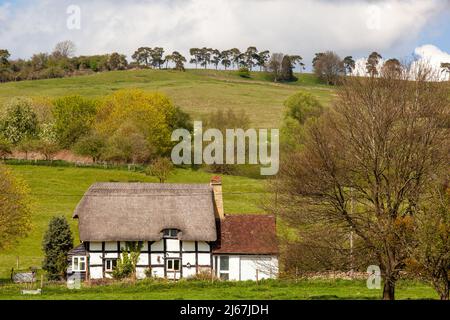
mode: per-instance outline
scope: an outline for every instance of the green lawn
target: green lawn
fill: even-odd
[[[5,299],[82,299],[89,300],[110,299],[114,300],[125,299],[135,300],[150,299],[167,299],[174,300],[191,299],[195,300],[210,299],[214,300],[257,299],[381,299],[381,289],[367,289],[365,281],[359,280],[302,280],[297,283],[293,281],[274,280],[262,281],[259,285],[253,282],[229,282],[181,281],[176,282],[143,280],[135,284],[127,283],[119,283],[99,286],[83,287],[78,290],[71,290],[63,285],[44,286],[42,295],[36,296],[25,296],[20,294],[20,285],[0,285],[0,300]],[[396,290],[396,299],[437,299],[438,297],[431,287],[423,283],[408,281],[399,281]]]
[[[78,94],[89,97],[101,97],[121,88],[140,88],[144,90],[164,92],[180,107],[192,115],[195,120],[199,120],[201,116],[214,110],[230,108],[237,111],[244,110],[249,114],[253,126],[269,128],[278,127],[282,118],[283,102],[289,96],[301,90],[310,92],[325,104],[329,104],[333,95],[333,88],[318,83],[317,79],[311,74],[298,74],[299,80],[288,84],[273,83],[267,79],[267,75],[263,72],[252,72],[252,78],[246,79],[239,77],[235,71],[189,70],[182,72],[167,70],[130,70],[99,73],[85,76],[56,79],[0,83],[0,105],[11,98],[19,96],[36,97],[36,96],[53,97],[74,94]]]
[[[136,172],[129,172],[125,170],[103,169],[64,167],[33,166],[25,165],[9,165],[13,172],[24,179],[30,188],[35,207],[32,219],[33,229],[29,236],[20,240],[18,244],[8,251],[0,253],[0,279],[9,277],[11,268],[16,266],[16,257],[19,256],[20,269],[35,266],[40,267],[42,259],[41,244],[43,235],[51,217],[57,215],[63,215],[68,218],[71,223],[72,229],[77,239],[77,221],[70,219],[74,209],[84,193],[93,182],[125,181],[157,182],[155,178]],[[259,180],[236,176],[223,176],[224,205],[226,213],[257,213],[262,211],[259,207],[261,197],[264,190],[264,180]],[[190,183],[208,183],[212,175],[201,170],[194,171],[190,169],[176,169],[167,182]]]

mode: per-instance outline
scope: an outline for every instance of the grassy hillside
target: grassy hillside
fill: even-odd
[[[67,78],[4,83],[0,84],[0,104],[15,96],[26,96],[33,97],[37,96],[52,97],[74,94],[79,94],[89,97],[101,97],[121,88],[140,88],[144,90],[164,92],[172,98],[175,104],[191,114],[195,119],[199,119],[202,115],[218,109],[231,108],[235,110],[246,110],[250,117],[253,126],[270,128],[278,126],[282,117],[283,102],[286,98],[300,90],[304,90],[312,93],[326,105],[332,100],[333,88],[318,83],[317,79],[311,74],[297,74],[299,81],[287,84],[272,83],[265,72],[252,72],[250,80],[239,77],[235,71],[193,70],[182,72],[167,70],[130,70],[123,71],[106,72],[91,75]]]
[[[63,215],[68,218],[76,238],[74,243],[78,243],[77,222],[71,218],[74,209],[84,193],[91,184],[95,182],[121,181],[126,182],[134,181],[149,182],[157,182],[155,178],[147,176],[142,173],[130,172],[124,170],[81,168],[34,166],[17,165],[9,166],[16,175],[24,179],[31,189],[31,194],[34,201],[33,228],[29,236],[20,240],[19,244],[12,249],[0,254],[0,278],[8,278],[10,270],[16,265],[16,259],[18,255],[21,268],[27,268],[31,266],[41,266],[42,255],[41,248],[42,238],[51,217],[57,215]],[[224,205],[226,213],[251,213],[260,212],[259,204],[263,191],[263,180],[258,180],[234,176],[223,176]],[[167,182],[192,183],[208,183],[212,174],[201,171],[193,171],[189,169],[177,169]]]

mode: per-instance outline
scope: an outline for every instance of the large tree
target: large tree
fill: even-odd
[[[221,52],[219,50],[215,49],[211,51],[212,55],[211,62],[215,67],[216,71],[218,69],[218,65],[220,64],[222,57]]]
[[[232,54],[230,50],[225,50],[221,52],[221,63],[224,67],[226,71],[228,67],[230,67],[232,62],[231,59]]]
[[[99,106],[96,121],[95,128],[100,135],[110,137],[112,144],[114,150],[120,150],[119,153],[130,154],[124,150],[132,148],[137,151],[141,148],[147,150],[154,150],[157,154],[162,155],[169,152],[173,144],[170,139],[174,124],[179,120],[179,116],[180,110],[173,106],[172,102],[164,95],[159,93],[150,93],[139,90],[130,89],[128,90],[120,90],[106,97]],[[140,146],[143,137],[146,147]],[[137,141],[132,141],[134,136]],[[130,148],[124,148],[127,144]],[[127,156],[125,160],[131,159]]]
[[[4,166],[0,164],[0,250],[8,248],[17,241],[16,240],[27,235],[31,228],[31,222],[32,206],[28,195],[29,191],[27,186],[19,179],[14,176],[11,171]]]
[[[10,55],[9,51],[4,49],[0,49],[0,82],[7,81],[10,79],[10,72],[13,70],[10,70],[10,64],[9,59]]]
[[[211,55],[213,51],[213,49],[205,47],[204,47],[200,49],[200,54],[201,58],[200,61],[200,65],[204,67],[205,70],[211,62]]]
[[[343,61],[344,68],[346,76],[347,75],[352,74],[353,71],[355,67],[355,62],[352,56],[346,56]]]
[[[93,100],[87,99],[80,96],[69,96],[65,97],[59,98],[54,101],[54,107],[52,111],[54,119],[54,127],[57,140],[61,147],[68,148],[72,146],[82,136],[90,132],[91,128],[95,119],[96,111],[96,102]]]
[[[133,59],[140,65],[142,65],[148,67],[151,65],[151,59],[152,61],[151,54],[152,49],[149,47],[140,47],[133,53],[132,58]]]
[[[9,66],[9,60],[10,54],[8,50],[4,49],[0,49],[0,68],[4,67]]]
[[[354,77],[345,79],[338,93],[334,108],[329,109],[319,120],[311,123],[307,132],[303,148],[285,157],[282,162],[278,178],[274,183],[274,189],[277,195],[274,208],[291,226],[298,228],[305,225],[319,223],[341,228],[347,232],[354,232],[355,236],[374,257],[381,270],[384,281],[383,299],[394,299],[396,283],[405,265],[408,254],[406,243],[410,243],[412,236],[412,221],[431,177],[445,169],[449,162],[448,129],[444,126],[450,110],[448,91],[442,83],[435,82],[436,76],[431,70],[423,67],[413,73],[410,69],[397,77],[380,75],[380,77]]]
[[[304,69],[304,63],[302,62],[303,58],[299,55],[289,55],[292,66],[292,69],[295,69],[295,67],[297,64],[300,68],[301,69],[299,70]]]
[[[256,59],[256,65],[260,67],[260,70],[261,72],[266,65],[266,64],[269,60],[270,56],[270,52],[267,50],[259,52],[258,53]]]
[[[442,72],[447,73],[445,74],[450,75],[450,62],[445,62],[447,63],[441,63]]]
[[[156,47],[150,50],[151,64],[155,69],[156,67],[160,69],[164,62],[163,56],[164,52],[164,49],[161,47]]]
[[[172,61],[175,63],[175,70],[181,71],[185,71],[184,63],[186,62],[186,58],[177,51],[174,51],[171,56]]]
[[[202,62],[202,58],[201,51],[199,48],[191,48],[189,52],[192,57],[190,61],[190,63],[196,64],[195,65],[197,70],[198,64],[200,64]]]
[[[399,60],[394,58],[393,58],[385,61],[382,67],[382,72],[388,74],[386,75],[391,75],[395,77],[397,77],[402,71],[402,66]]]
[[[372,52],[369,56],[366,63],[366,70],[369,75],[373,77],[378,75],[378,65],[382,57],[379,53],[375,52]]]
[[[313,61],[313,66],[314,72],[319,79],[330,85],[335,85],[339,82],[340,77],[344,72],[344,64],[340,57],[336,53],[331,51],[328,51],[324,53],[317,53]]]
[[[71,41],[67,40],[57,43],[53,51],[52,55],[56,58],[71,58],[75,54],[76,48],[75,44]]]
[[[108,56],[108,63],[107,61],[108,69],[111,70],[123,70],[127,68],[128,63],[125,55],[114,52]]]
[[[281,80],[282,64],[282,63],[284,56],[282,53],[273,53],[267,65],[268,70],[272,75],[274,82]]]
[[[411,248],[411,257],[408,265],[411,271],[415,272],[418,276],[430,282],[437,292],[442,300],[449,300],[450,280],[449,274],[450,270],[450,189],[448,175],[446,179],[438,178],[434,186],[431,187],[424,204],[420,206],[415,220],[414,229],[414,242],[405,244]]]
[[[296,77],[294,77],[293,70],[294,66],[290,56],[286,55],[284,55],[282,60],[281,67],[280,80],[285,81],[292,81],[296,80]]]
[[[67,254],[69,250],[73,248],[73,236],[69,224],[64,216],[58,216],[51,219],[49,223],[48,228],[43,238],[42,247],[45,257],[43,263],[43,268],[47,273],[48,278],[51,280],[57,280],[61,279],[65,276],[67,268]]]
[[[246,67],[251,71],[252,69],[256,64],[256,62],[255,62],[258,56],[258,51],[256,47],[252,46],[249,46],[244,54],[244,59]]]
[[[19,144],[23,139],[36,137],[39,129],[37,116],[32,107],[32,101],[24,98],[16,98],[7,103],[5,113],[0,122],[0,130],[3,136],[9,140],[13,144]]]

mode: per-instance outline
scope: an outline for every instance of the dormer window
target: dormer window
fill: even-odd
[[[166,238],[177,238],[179,231],[180,230],[174,229],[164,229],[163,232],[163,237]]]

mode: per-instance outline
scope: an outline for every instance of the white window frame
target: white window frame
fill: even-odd
[[[179,258],[166,258],[166,270],[170,272],[180,272],[181,270],[181,259]],[[174,261],[177,260],[179,262],[178,265],[178,269],[175,269],[175,265]],[[169,269],[169,261],[172,261],[172,268]]]
[[[163,237],[165,238],[172,239],[176,239],[178,236],[179,230],[177,229],[164,229],[163,232]],[[167,235],[164,233],[168,232],[168,235]],[[172,234],[175,233],[174,235]]]
[[[72,271],[77,272],[85,272],[87,267],[87,257],[85,256],[73,256],[72,259]],[[83,261],[84,263],[84,269],[81,269],[80,266]],[[75,263],[75,259],[77,259],[78,263]]]
[[[117,265],[117,260],[119,259],[115,258],[105,258],[104,262],[105,266],[105,271],[108,272],[113,272],[114,270],[113,261],[116,261],[116,267]],[[109,260],[111,264],[111,268],[108,268],[108,264]]]
[[[222,274],[227,275],[229,281],[230,271],[230,256],[226,255],[221,255],[220,257],[219,255],[217,270],[218,268],[218,276],[221,280],[222,278]],[[228,269],[226,270],[221,269],[221,259],[223,258],[227,258],[228,260]]]

